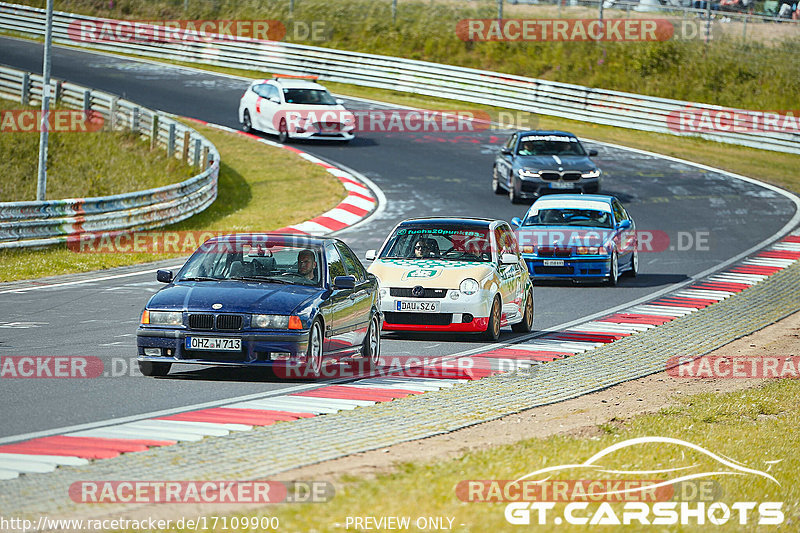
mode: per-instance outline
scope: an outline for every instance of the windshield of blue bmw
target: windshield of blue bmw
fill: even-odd
[[[520,139],[517,151],[517,155],[530,156],[545,156],[549,155],[566,156],[583,156],[587,155],[577,138],[567,136],[543,135],[541,136],[525,136]]]
[[[241,244],[231,244],[221,246],[205,245],[195,252],[182,269],[176,281],[215,281],[232,280],[246,282],[260,282],[317,286],[321,285],[320,251],[318,247],[292,246],[272,246]]]
[[[555,208],[553,209],[541,209],[531,213],[524,221],[523,226],[576,226],[606,228],[612,228],[612,218],[609,212],[599,210]]]
[[[283,89],[284,98],[287,103],[297,104],[320,105],[337,105],[336,101],[326,90],[316,89],[290,89]]]
[[[491,245],[487,228],[473,227],[466,228],[458,227],[425,227],[398,228],[380,254],[380,259],[436,259],[454,261],[487,262],[491,261]]]

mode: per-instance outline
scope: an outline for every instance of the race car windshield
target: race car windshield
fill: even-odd
[[[283,92],[286,103],[317,105],[335,105],[337,104],[335,100],[326,90],[314,89],[284,89]]]
[[[237,243],[231,246],[205,246],[193,254],[179,274],[176,281],[223,281],[227,280],[319,286],[321,282],[321,270],[320,249],[314,246],[308,247],[302,245],[272,246],[241,244]]]
[[[605,211],[585,209],[541,209],[530,215],[524,221],[523,226],[576,226],[606,228],[612,228],[611,214]]]
[[[558,136],[538,136],[536,137],[523,137],[518,146],[517,154],[525,156],[546,156],[550,155],[565,156],[585,156],[586,152],[576,138],[572,137]]]
[[[488,228],[476,227],[404,227],[398,229],[381,252],[379,258],[416,259],[436,259],[452,261],[489,262],[492,256]]]

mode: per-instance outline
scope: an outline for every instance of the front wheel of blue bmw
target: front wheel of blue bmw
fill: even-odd
[[[378,366],[380,362],[380,323],[377,315],[373,315],[370,322],[369,329],[362,345],[361,355],[368,360],[369,366],[373,368]]]
[[[319,320],[315,320],[309,332],[309,337],[305,365],[309,375],[314,376],[320,375],[322,369],[323,351],[323,345],[322,328]]]
[[[609,274],[607,282],[609,286],[615,286],[618,284],[619,274],[619,270],[618,257],[616,251],[613,251],[610,262]]]

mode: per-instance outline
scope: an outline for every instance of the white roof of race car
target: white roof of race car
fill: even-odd
[[[595,200],[591,199],[549,199],[545,197],[535,202],[531,209],[529,214],[533,215],[544,209],[584,209],[608,212],[612,211],[611,206],[607,201],[599,199]]]

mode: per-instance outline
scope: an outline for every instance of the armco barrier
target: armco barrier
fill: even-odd
[[[144,230],[180,221],[206,209],[216,199],[220,157],[214,145],[196,131],[170,118],[107,93],[93,90],[67,82],[52,82],[56,87],[56,100],[64,105],[101,114],[106,124],[115,129],[127,129],[152,138],[155,133],[155,144],[180,157],[193,161],[203,171],[186,181],[158,188],[104,197],[0,203],[0,249],[48,245],[66,241],[72,236],[89,231]],[[41,103],[43,77],[11,69],[0,67],[0,96],[27,104]]]
[[[709,140],[790,153],[800,153],[800,135],[791,131],[717,131],[696,134],[674,130],[676,113],[689,109],[696,113],[708,112],[715,117],[730,110],[719,106],[681,101],[553,82],[513,75],[407,59],[270,41],[226,41],[208,42],[197,39],[185,42],[120,42],[82,43],[70,38],[67,27],[77,21],[97,22],[103,19],[81,15],[58,12],[54,14],[53,37],[55,41],[90,48],[157,58],[282,74],[315,75],[324,80],[446,98],[625,128],[679,135],[698,135]],[[0,3],[0,29],[35,36],[44,35],[45,10],[14,4]]]

